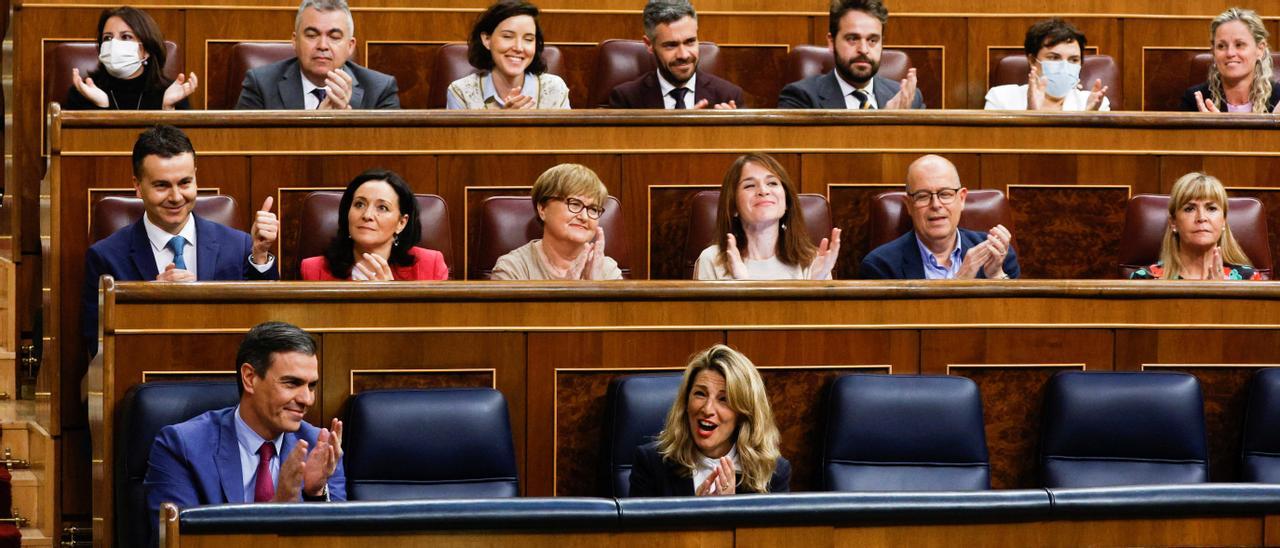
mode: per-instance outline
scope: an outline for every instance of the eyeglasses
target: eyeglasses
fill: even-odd
[[[604,208],[597,206],[589,206],[580,200],[573,198],[562,198],[556,197],[555,199],[561,200],[565,203],[566,207],[571,214],[576,214],[580,213],[585,209],[590,219],[599,219],[604,212]]]
[[[936,196],[940,204],[947,205],[953,203],[962,187],[948,188],[933,192],[923,190],[908,194],[912,202],[918,207],[928,206],[931,202],[933,197]]]

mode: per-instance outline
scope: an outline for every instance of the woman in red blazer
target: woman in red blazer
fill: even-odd
[[[443,280],[448,278],[448,270],[441,252],[415,246],[420,234],[417,205],[412,191],[402,177],[390,170],[372,169],[360,174],[348,185],[340,201],[338,231],[324,255],[306,258],[301,265],[302,279],[307,280]]]

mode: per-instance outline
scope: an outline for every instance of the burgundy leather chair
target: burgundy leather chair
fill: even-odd
[[[1122,77],[1114,59],[1107,55],[1089,55],[1084,58],[1080,77],[1081,85],[1088,90],[1096,79],[1100,79],[1107,88],[1106,96],[1109,100],[1112,110],[1122,108]],[[1030,66],[1024,52],[1001,57],[992,67],[989,77],[989,87],[1010,84],[1026,84]]]
[[[95,70],[98,64],[98,47],[96,42],[64,42],[53,46],[51,52],[51,61],[45,81],[45,102],[57,102],[65,105],[69,91],[73,84],[72,68],[79,68],[82,77],[86,77]],[[166,41],[165,45],[167,58],[163,73],[166,78],[175,79],[183,70],[183,61],[178,52],[178,47],[174,42]]]
[[[891,191],[879,194],[872,200],[870,216],[871,225],[868,251],[891,241],[912,230],[912,221],[905,202],[906,195],[904,191]],[[985,232],[998,224],[1004,225],[1014,236],[1010,245],[1016,250],[1016,232],[1012,224],[1011,210],[1003,193],[998,190],[980,190],[970,189],[967,194],[959,226],[971,230]]]
[[[834,58],[829,48],[825,46],[803,45],[792,46],[787,60],[786,75],[783,83],[792,83],[808,77],[829,72],[834,69]],[[881,63],[877,75],[897,81],[906,77],[907,72],[911,67],[910,58],[902,50],[884,49],[881,56]]]
[[[494,196],[484,200],[480,207],[480,225],[477,247],[470,252],[468,278],[474,280],[489,278],[498,258],[534,239],[542,238],[543,226],[537,221],[535,208],[529,196]],[[626,243],[621,204],[615,196],[609,196],[605,212],[599,220],[599,225],[604,229],[606,240],[606,255],[615,260],[625,279],[630,277],[629,249]]]
[[[242,42],[234,45],[231,50],[230,59],[227,70],[227,78],[224,84],[224,97],[227,104],[215,105],[208,105],[208,109],[234,109],[238,101],[247,72],[255,68],[288,59],[295,56],[295,50],[292,42]]]
[[[607,108],[611,91],[618,85],[634,80],[647,73],[656,70],[653,56],[647,49],[642,40],[622,39],[610,39],[600,43],[598,52],[593,84],[588,103],[593,108]],[[711,42],[699,42],[699,70],[719,76],[719,46]]]
[[[1139,194],[1131,198],[1126,209],[1125,223],[1119,248],[1118,272],[1122,278],[1127,278],[1137,269],[1146,267],[1157,262],[1168,219],[1169,195]],[[1233,197],[1228,199],[1228,223],[1234,236],[1252,262],[1255,269],[1261,272],[1263,277],[1270,279],[1273,266],[1265,209],[1260,201],[1251,197]]]
[[[91,212],[89,234],[91,244],[107,237],[119,230],[137,222],[143,214],[144,210],[142,200],[135,197],[107,196],[94,203]],[[238,214],[235,200],[227,195],[203,195],[197,197],[194,213],[206,219],[241,230],[246,230],[243,221]]]
[[[447,43],[438,48],[435,54],[427,100],[427,108],[436,109],[445,108],[448,87],[453,81],[478,71],[468,60],[468,48],[466,43]],[[565,73],[563,58],[559,48],[545,44],[542,57],[547,67],[547,72],[563,77]]]
[[[693,198],[689,228],[683,252],[684,278],[693,279],[695,263],[702,250],[718,240],[715,225],[720,196],[720,190],[704,190],[696,194]],[[832,223],[830,206],[825,196],[818,194],[799,194],[799,203],[805,217],[806,231],[815,245],[819,245],[822,239],[829,236],[832,230]]]
[[[342,191],[316,191],[307,195],[303,202],[297,253],[294,259],[299,267],[304,258],[322,255],[337,232],[338,210],[342,195]],[[428,194],[417,194],[416,199],[419,214],[420,234],[418,246],[441,252],[450,271],[450,279],[459,278],[455,273],[448,206],[440,196]]]

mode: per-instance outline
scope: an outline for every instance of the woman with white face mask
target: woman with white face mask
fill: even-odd
[[[73,69],[73,86],[70,90],[65,108],[69,110],[157,110],[190,109],[187,98],[197,87],[196,74],[182,75],[172,82],[163,75],[166,56],[163,36],[154,20],[144,11],[127,6],[102,11],[97,26],[97,42],[99,54],[99,65],[91,74],[81,75],[78,69]]]
[[[1037,22],[1027,30],[1024,47],[1030,66],[1027,84],[1019,85],[1011,84],[994,87],[987,92],[985,109],[990,110],[1092,111],[1110,111],[1109,102],[1105,95],[1108,88],[1096,79],[1088,90],[1083,89],[1079,80],[1086,43],[1086,36],[1073,25],[1057,18]]]

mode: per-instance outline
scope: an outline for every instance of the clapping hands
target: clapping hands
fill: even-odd
[[[1011,235],[1009,230],[1002,225],[998,225],[989,230],[987,239],[969,249],[964,258],[956,277],[958,279],[974,279],[980,270],[989,279],[995,279],[1007,277],[1002,268],[1010,247]]]

